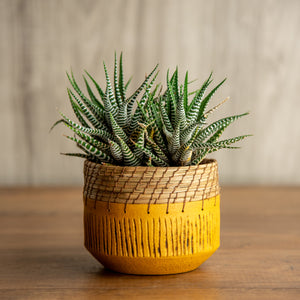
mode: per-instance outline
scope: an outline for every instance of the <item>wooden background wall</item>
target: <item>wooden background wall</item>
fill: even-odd
[[[83,69],[87,69],[99,79],[103,80],[102,59],[111,66],[113,62],[113,51],[124,51],[126,77],[133,75],[132,89],[156,63],[160,63],[160,80],[164,80],[167,67],[174,69],[178,64],[182,79],[185,69],[189,70],[190,78],[199,78],[198,85],[213,69],[216,82],[228,76],[226,84],[215,96],[214,104],[230,95],[231,99],[215,117],[250,111],[252,115],[228,128],[227,136],[251,133],[255,136],[243,142],[243,149],[236,151],[221,151],[213,155],[219,160],[222,184],[300,184],[300,95],[300,0],[200,0],[170,1],[164,0],[113,0],[107,1],[85,0],[0,0],[0,58],[1,62],[0,71],[1,100],[0,121],[1,152],[0,161],[0,185],[59,185],[80,184],[82,180],[82,160],[60,156],[58,152],[75,150],[75,146],[61,135],[69,131],[61,126],[49,134],[49,128],[58,117],[56,106],[70,116],[71,111],[67,101],[65,71],[71,68],[80,80]]]

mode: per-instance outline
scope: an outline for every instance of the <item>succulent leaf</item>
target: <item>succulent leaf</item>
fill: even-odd
[[[67,124],[65,125],[70,128],[73,132],[88,143],[100,150],[106,153],[108,152],[109,146],[106,144],[102,142],[97,140],[91,136],[80,131]]]
[[[138,89],[126,100],[128,104],[128,113],[130,116],[133,108],[133,106],[137,98],[142,91],[143,90],[144,90],[148,83],[150,79],[155,72],[158,67],[158,65],[156,65],[149,75],[148,75]],[[157,75],[156,73],[155,78]]]
[[[208,78],[203,84],[199,90],[197,92],[196,90],[196,95],[194,97],[192,101],[188,107],[187,112],[187,122],[190,123],[195,122],[197,119],[199,112],[200,105],[204,94],[212,80],[211,79],[212,73],[211,73]]]
[[[70,156],[74,157],[78,157],[88,159],[92,156],[86,155],[88,154],[78,153],[59,153],[62,155]]]
[[[244,116],[248,115],[248,113],[243,113],[245,114],[236,115],[224,118],[214,122],[202,130],[197,137],[196,141],[197,143],[202,142],[207,138],[216,132],[219,131],[218,137],[220,136],[220,132],[221,133],[232,123],[236,120]],[[215,139],[210,141],[211,142],[213,142],[217,139],[213,138]]]
[[[118,107],[121,108],[119,107],[123,104],[123,100],[120,91],[118,81],[118,68],[116,52],[115,53],[114,73],[114,85],[115,97],[117,101]]]
[[[123,159],[123,155],[122,150],[118,143],[115,142],[111,140],[108,140],[108,141],[110,148],[111,154],[113,157],[117,162],[121,162]]]
[[[129,138],[125,132],[123,130],[118,124],[115,120],[112,114],[110,112],[110,119],[112,130],[113,133],[116,138],[117,136],[124,140],[127,143],[129,139]]]
[[[121,137],[117,136],[117,138],[119,141],[120,146],[123,154],[123,161],[125,166],[137,166],[141,164],[141,161],[134,155],[132,151],[126,143],[127,142],[123,141]]]
[[[183,96],[184,110],[186,113],[188,106],[188,72],[186,72],[184,85],[183,90]]]
[[[108,139],[113,139],[113,138],[112,134],[104,130],[100,129],[94,129],[82,126],[78,124],[67,118],[64,114],[60,113],[64,120],[72,127],[88,134],[91,135],[97,136],[101,138],[106,141],[108,141]]]
[[[201,118],[210,100],[215,93],[221,85],[225,82],[226,78],[218,84],[203,100],[204,101],[201,101],[198,114],[197,120],[199,121]]]
[[[106,88],[106,94],[105,101],[106,101],[105,105],[108,101],[110,104],[110,111],[113,115],[115,117],[117,116],[118,110],[118,105],[116,101],[115,97],[113,93],[111,82],[109,77],[105,63],[103,61],[104,71],[105,71],[106,83],[107,87]]]
[[[86,142],[79,139],[74,138],[76,137],[66,136],[69,139],[73,141],[74,141],[80,145],[89,153],[93,156],[94,156],[98,159],[103,162],[107,162],[109,163],[113,162],[112,158],[100,150],[94,147],[90,144]]]
[[[90,113],[89,109],[80,101],[78,97],[76,97],[72,91],[68,89],[68,92],[69,98],[74,98],[78,104],[79,107],[82,112],[95,128],[100,128],[101,126],[101,124],[95,116]]]
[[[103,110],[104,107],[103,106],[94,94],[87,80],[83,74],[83,78],[85,82],[86,88],[91,99],[94,104],[99,107]]]
[[[81,124],[82,126],[89,127],[88,123],[85,120],[82,115],[81,115],[79,106],[77,106],[75,102],[73,100],[71,96],[69,91],[68,90],[68,94],[71,105],[75,115]]]
[[[104,97],[105,99],[105,94],[99,85],[91,75],[85,70],[86,75],[87,74],[94,84],[103,102]],[[104,107],[100,102],[100,106],[103,110],[104,108]]]
[[[202,150],[203,149],[209,149],[207,150],[215,149],[219,149],[226,148],[230,145],[239,141],[251,135],[241,135],[243,136],[239,136],[232,138],[226,139],[218,142],[210,143],[202,143],[194,142],[192,147],[193,147],[194,150],[198,149]]]
[[[123,103],[125,100],[125,93],[128,86],[130,82],[130,81],[127,83],[125,87],[124,86],[124,80],[123,63],[123,56],[122,52],[121,52],[119,60],[119,85],[120,93]]]

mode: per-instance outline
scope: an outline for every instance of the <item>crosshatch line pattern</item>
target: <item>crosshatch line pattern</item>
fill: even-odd
[[[125,212],[123,216],[105,215],[103,203],[94,207],[94,201],[88,200],[85,206],[84,230],[85,241],[85,245],[95,256],[100,255],[109,255],[133,257],[162,257],[188,255],[199,253],[202,251],[213,251],[219,247],[219,205],[220,197],[216,196],[209,199],[201,200],[204,204],[203,209],[199,209],[197,214],[190,212],[178,216],[165,214],[158,218],[153,218],[151,214],[146,214],[146,208],[143,216],[132,218],[126,216]]]
[[[216,160],[205,160],[206,163],[198,166],[154,168],[152,167],[122,167],[97,164],[86,160],[84,164],[84,175],[85,179],[83,195],[85,199],[89,199],[97,201],[102,201],[110,203],[145,204],[183,203],[202,200],[213,197],[219,194],[220,190],[218,179],[218,168]]]

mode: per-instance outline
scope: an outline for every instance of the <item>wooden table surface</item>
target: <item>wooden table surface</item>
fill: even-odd
[[[0,299],[134,299],[300,299],[300,188],[231,188],[227,187],[222,189],[221,200],[221,247],[211,258],[195,271],[179,275],[157,276],[136,276],[114,273],[104,269],[85,249],[83,243],[81,188],[0,189]]]

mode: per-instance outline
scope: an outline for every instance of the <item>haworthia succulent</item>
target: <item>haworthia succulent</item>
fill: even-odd
[[[249,135],[241,136],[229,139],[218,141],[225,129],[234,121],[248,113],[227,117],[206,125],[208,117],[227,100],[227,98],[206,112],[209,102],[218,88],[222,85],[224,81],[214,87],[205,97],[205,93],[212,81],[212,73],[199,89],[189,92],[188,71],[185,75],[184,82],[179,84],[179,79],[178,67],[173,73],[170,79],[168,70],[166,90],[162,92],[161,84],[154,85],[158,73],[156,66],[130,97],[126,98],[126,92],[131,79],[124,84],[123,57],[121,53],[118,63],[116,52],[114,58],[113,82],[111,82],[105,63],[104,68],[106,86],[104,90],[86,70],[87,77],[83,76],[88,97],[82,92],[72,72],[67,75],[74,92],[68,88],[68,96],[75,115],[79,122],[79,125],[61,113],[62,118],[55,123],[52,128],[58,124],[63,123],[75,133],[75,137],[67,137],[75,142],[78,148],[82,150],[82,154],[75,153],[71,156],[81,157],[99,163],[106,163],[131,166],[169,166],[196,165],[201,163],[207,154],[224,148],[237,149],[230,145],[239,141]],[[99,95],[96,96],[92,88],[96,89]],[[192,101],[188,103],[191,95]],[[90,79],[93,85],[89,84]]]

